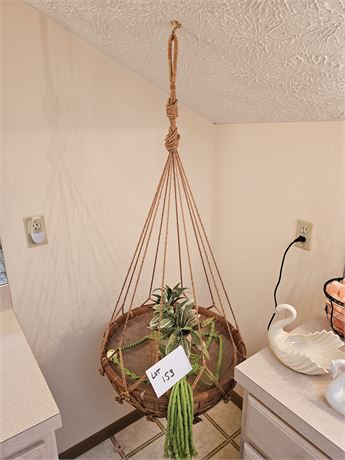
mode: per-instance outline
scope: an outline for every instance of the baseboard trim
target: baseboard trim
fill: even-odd
[[[138,420],[144,416],[144,413],[136,409],[123,417],[104,428],[82,441],[74,446],[59,454],[59,459],[74,459],[81,455],[87,451],[95,447],[99,444],[117,433]]]
[[[99,444],[135,422],[146,415],[144,413],[136,409],[123,417],[116,421],[67,450],[59,454],[59,459],[75,459],[87,451],[95,447]],[[241,396],[234,391],[231,391],[231,395],[230,399],[238,408],[242,410],[243,400]]]
[[[243,404],[243,398],[237,393],[233,390],[232,390],[230,394],[231,395],[230,400],[241,410],[242,410]]]

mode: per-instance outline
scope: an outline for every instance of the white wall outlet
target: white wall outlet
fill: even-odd
[[[304,242],[299,242],[295,245],[303,249],[310,250],[311,248],[311,239],[313,223],[299,219],[297,222],[296,233],[296,237],[300,236],[304,236],[307,240]]]
[[[25,231],[27,242],[27,246],[30,248],[38,246],[47,244],[48,243],[47,239],[47,235],[45,221],[44,216],[38,216],[28,217],[23,218]]]

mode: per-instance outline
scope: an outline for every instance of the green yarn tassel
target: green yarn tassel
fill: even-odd
[[[197,455],[193,440],[193,417],[194,407],[193,392],[191,386],[185,377],[173,386],[169,399],[166,436],[164,450],[164,455],[177,460],[182,459],[191,459],[192,457]]]

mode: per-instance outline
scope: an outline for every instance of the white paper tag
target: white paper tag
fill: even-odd
[[[162,359],[149,368],[146,373],[158,398],[164,394],[167,391],[176,383],[192,370],[192,367],[188,358],[182,346],[179,346]]]

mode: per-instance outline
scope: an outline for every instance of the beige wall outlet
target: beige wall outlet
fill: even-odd
[[[28,247],[31,248],[48,244],[46,226],[44,216],[38,215],[32,217],[26,217],[23,219],[24,223],[25,233]]]
[[[310,250],[311,248],[311,241],[313,223],[299,219],[297,221],[296,233],[296,237],[300,236],[300,235],[305,237],[307,241],[303,242],[299,242],[295,245],[303,249]]]

